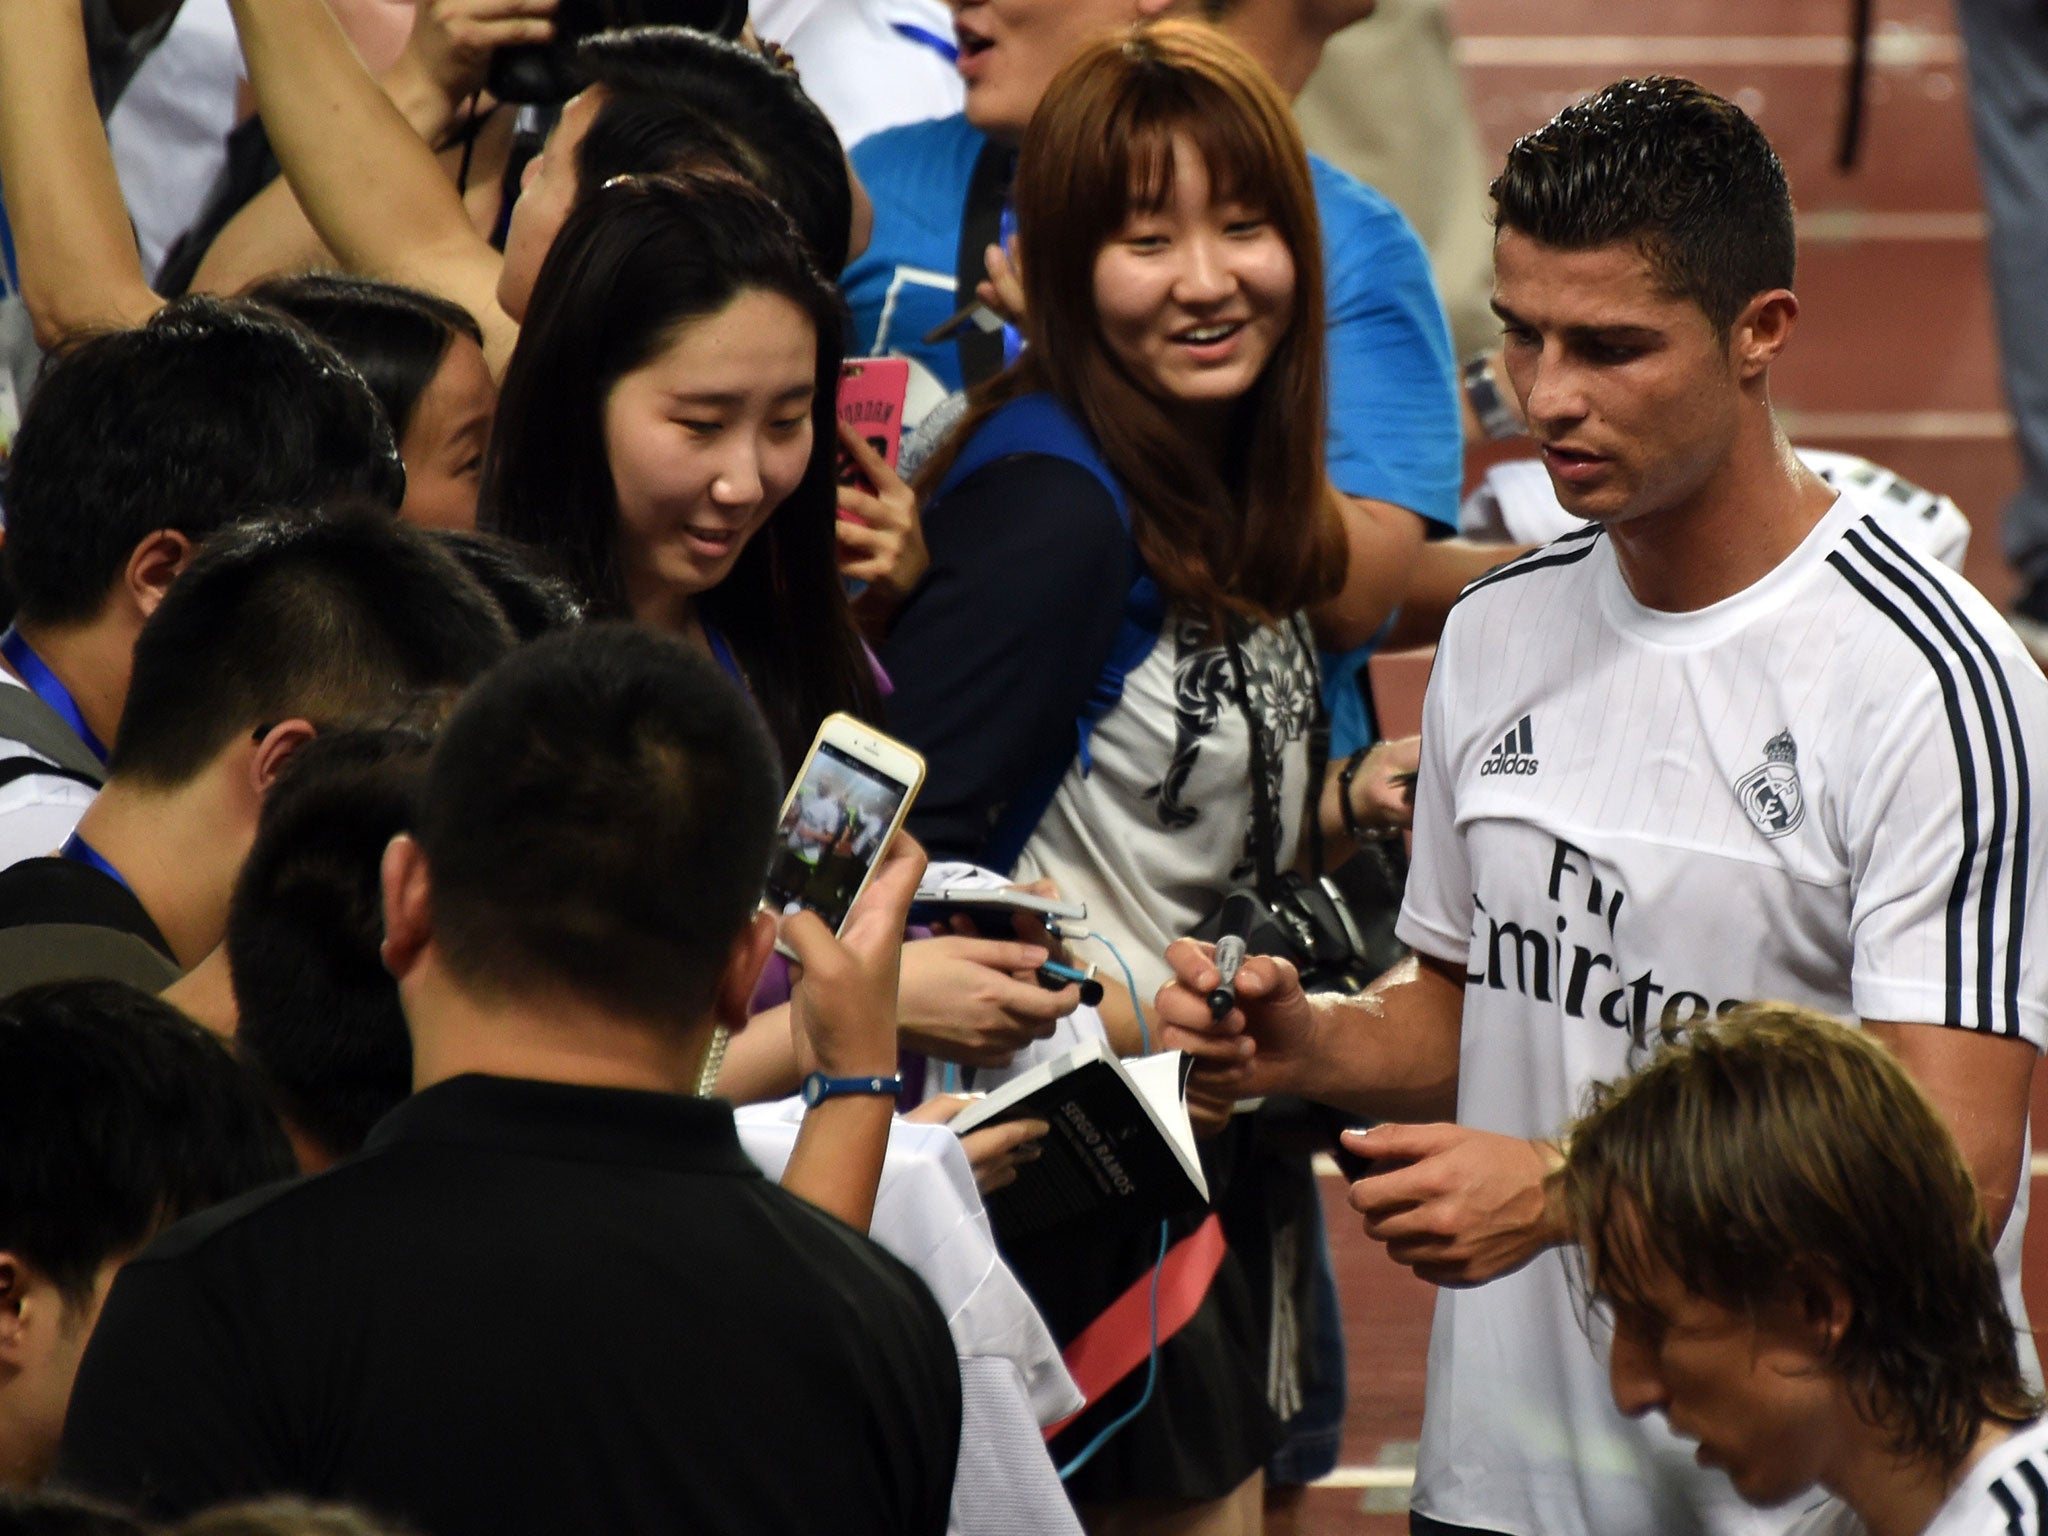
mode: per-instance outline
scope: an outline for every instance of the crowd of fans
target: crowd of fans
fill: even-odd
[[[199,0],[6,0],[0,7],[0,178],[27,345],[0,400],[0,1533],[1283,1532],[1338,1455],[1346,1364],[1312,1155],[1342,1158],[1367,1232],[1441,1293],[1411,1520],[1417,1536],[1792,1530],[1818,1536],[2038,1531],[2048,1511],[2048,1438],[2017,1276],[2026,1220],[2028,1085],[2048,1024],[2048,954],[2028,930],[2048,869],[2030,792],[2048,752],[2048,682],[1874,465],[1810,469],[1773,417],[1768,380],[1799,319],[1790,188],[1754,122],[1687,80],[1622,80],[1516,144],[1493,186],[1498,352],[1459,363],[1422,242],[1382,195],[1306,151],[1290,109],[1329,38],[1373,7],[1228,0],[966,0],[674,7],[688,22],[577,33],[557,0],[230,0],[253,116],[205,137],[210,191],[169,135],[117,175],[105,123],[157,51],[220,86]],[[1097,1039],[1125,1058],[1179,1049],[1209,1200],[1141,1225],[1084,1221],[999,1240],[982,1205],[1071,1130],[1033,1118],[951,1133],[962,1104]],[[760,904],[784,797],[822,725],[845,714],[921,753],[923,788],[841,928]],[[1458,538],[1466,433],[1533,437],[1546,546]],[[1406,643],[1438,646],[1421,735],[1379,740],[1366,661]],[[844,361],[907,358],[900,460],[839,419]],[[950,878],[1085,905],[1086,920],[968,919],[916,899],[939,863]]]

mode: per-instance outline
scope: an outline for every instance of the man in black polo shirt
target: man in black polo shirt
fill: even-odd
[[[435,1536],[683,1532],[936,1534],[944,1530],[961,1414],[956,1358],[945,1320],[917,1277],[865,1238],[767,1182],[741,1154],[727,1104],[688,1098],[716,1024],[739,1025],[775,929],[756,909],[778,804],[773,753],[753,709],[712,664],[671,640],[618,625],[544,637],[493,670],[459,705],[436,750],[416,836],[395,839],[385,858],[386,951],[414,1038],[415,1095],[376,1128],[362,1156],[280,1193],[238,1202],[175,1229],[122,1272],[82,1366],[62,1448],[59,1476],[82,1489],[172,1517],[219,1500],[279,1489],[356,1502]],[[794,1006],[827,1075],[885,1079],[894,1069],[896,949],[922,860],[912,845],[894,850],[840,940],[809,914],[786,920],[782,935],[804,962]],[[887,1134],[888,1097],[842,1092],[811,1110],[841,1145]]]
[[[108,1286],[123,1262],[170,1222],[294,1173],[290,1147],[259,1091],[221,1043],[169,1005],[116,982],[73,982],[22,990],[0,1001],[0,1490],[34,1488],[54,1461],[74,1373]]]

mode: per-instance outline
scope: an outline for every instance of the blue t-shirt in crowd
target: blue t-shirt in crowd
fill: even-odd
[[[1329,357],[1327,468],[1332,483],[1347,495],[1377,499],[1410,509],[1441,533],[1455,532],[1464,450],[1451,338],[1424,248],[1404,216],[1385,197],[1343,171],[1312,155],[1310,161],[1322,228]],[[922,338],[955,312],[956,267],[967,188],[986,138],[961,115],[886,130],[857,144],[851,158],[874,206],[874,232],[866,252],[846,269],[842,283],[851,311],[855,354],[901,354],[921,361],[950,390],[962,385],[957,346],[951,341],[929,346]],[[1371,647],[1323,658],[1334,753],[1347,751],[1371,738],[1357,675]]]

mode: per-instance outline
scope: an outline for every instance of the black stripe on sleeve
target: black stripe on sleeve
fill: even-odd
[[[1992,813],[1989,834],[1981,845],[1983,864],[1974,912],[1965,912],[1973,921],[1976,954],[1975,1027],[1985,1028],[1998,1017],[1993,1003],[1996,908],[1999,875],[2003,867],[2009,792],[2002,741],[1980,667],[1928,597],[1897,565],[1881,556],[1856,527],[1845,534],[1845,541],[1865,559],[1872,571],[1900,593],[1939,636],[1951,653],[1949,666],[1960,665],[1975,704],[1987,760]]]
[[[2021,1507],[2018,1499],[2002,1479],[1992,1483],[1988,1491],[2007,1516],[2006,1530],[2009,1536],[2028,1536],[2021,1522]]]
[[[2024,736],[2006,670],[1994,648],[1945,584],[1922,575],[1925,581],[1984,657],[1998,692],[2014,761],[2015,804],[2012,866],[2005,957],[2005,998],[2012,1034],[2019,1035],[2020,966],[2030,884],[2031,834],[2031,770]],[[1901,545],[1872,518],[1868,529],[1903,561],[1909,559]]]
[[[1577,563],[1591,553],[1603,528],[1596,524],[1562,536],[1553,542],[1494,569],[1470,583],[1460,593],[1457,602],[1461,602],[1486,587],[1539,570]]]
[[[2048,1526],[2044,1526],[2044,1522],[2048,1522],[2048,1483],[2031,1457],[2019,1462],[2015,1470],[2026,1485],[2032,1497],[2034,1505],[2034,1536],[2048,1536]]]
[[[1983,868],[1974,913],[1976,956],[1976,1016],[1972,1027],[2020,1036],[2017,972],[2007,963],[2011,986],[1998,986],[1998,937],[2001,875],[2006,874],[2008,831],[2013,825],[2014,801],[2025,795],[2024,768],[2016,775],[2006,742],[2007,726],[1994,707],[1984,674],[1987,669],[2003,688],[2003,675],[1995,655],[1973,630],[1974,647],[1966,641],[1929,593],[1942,589],[1894,544],[1897,558],[1885,555],[1865,535],[1875,529],[1872,518],[1862,524],[1847,531],[1846,541],[1919,612],[1952,653],[1951,665],[1961,665],[1977,710],[1990,777],[1992,822],[1982,850]],[[2015,885],[2009,897],[2023,903],[2023,892]],[[2017,735],[2015,718],[2009,728]]]
[[[1962,718],[1960,701],[1953,679],[1932,645],[1899,608],[1873,586],[1838,549],[1827,556],[1828,563],[1877,610],[1885,615],[1921,651],[1938,679],[1959,762],[1964,848],[1948,901],[1945,959],[1946,1025],[1957,1026],[1962,1023],[1962,979],[1961,946],[1964,908],[1977,845],[1976,777],[1973,756]]]

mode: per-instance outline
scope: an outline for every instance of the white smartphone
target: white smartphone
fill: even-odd
[[[1050,898],[1023,890],[951,884],[920,887],[915,898],[916,904],[967,910],[1001,910],[1025,912],[1066,921],[1084,921],[1088,910],[1083,903]]]
[[[902,823],[926,772],[923,758],[913,750],[847,714],[836,713],[825,718],[786,799],[776,832],[763,906],[776,914],[814,911],[837,933],[870,877],[877,862]]]

